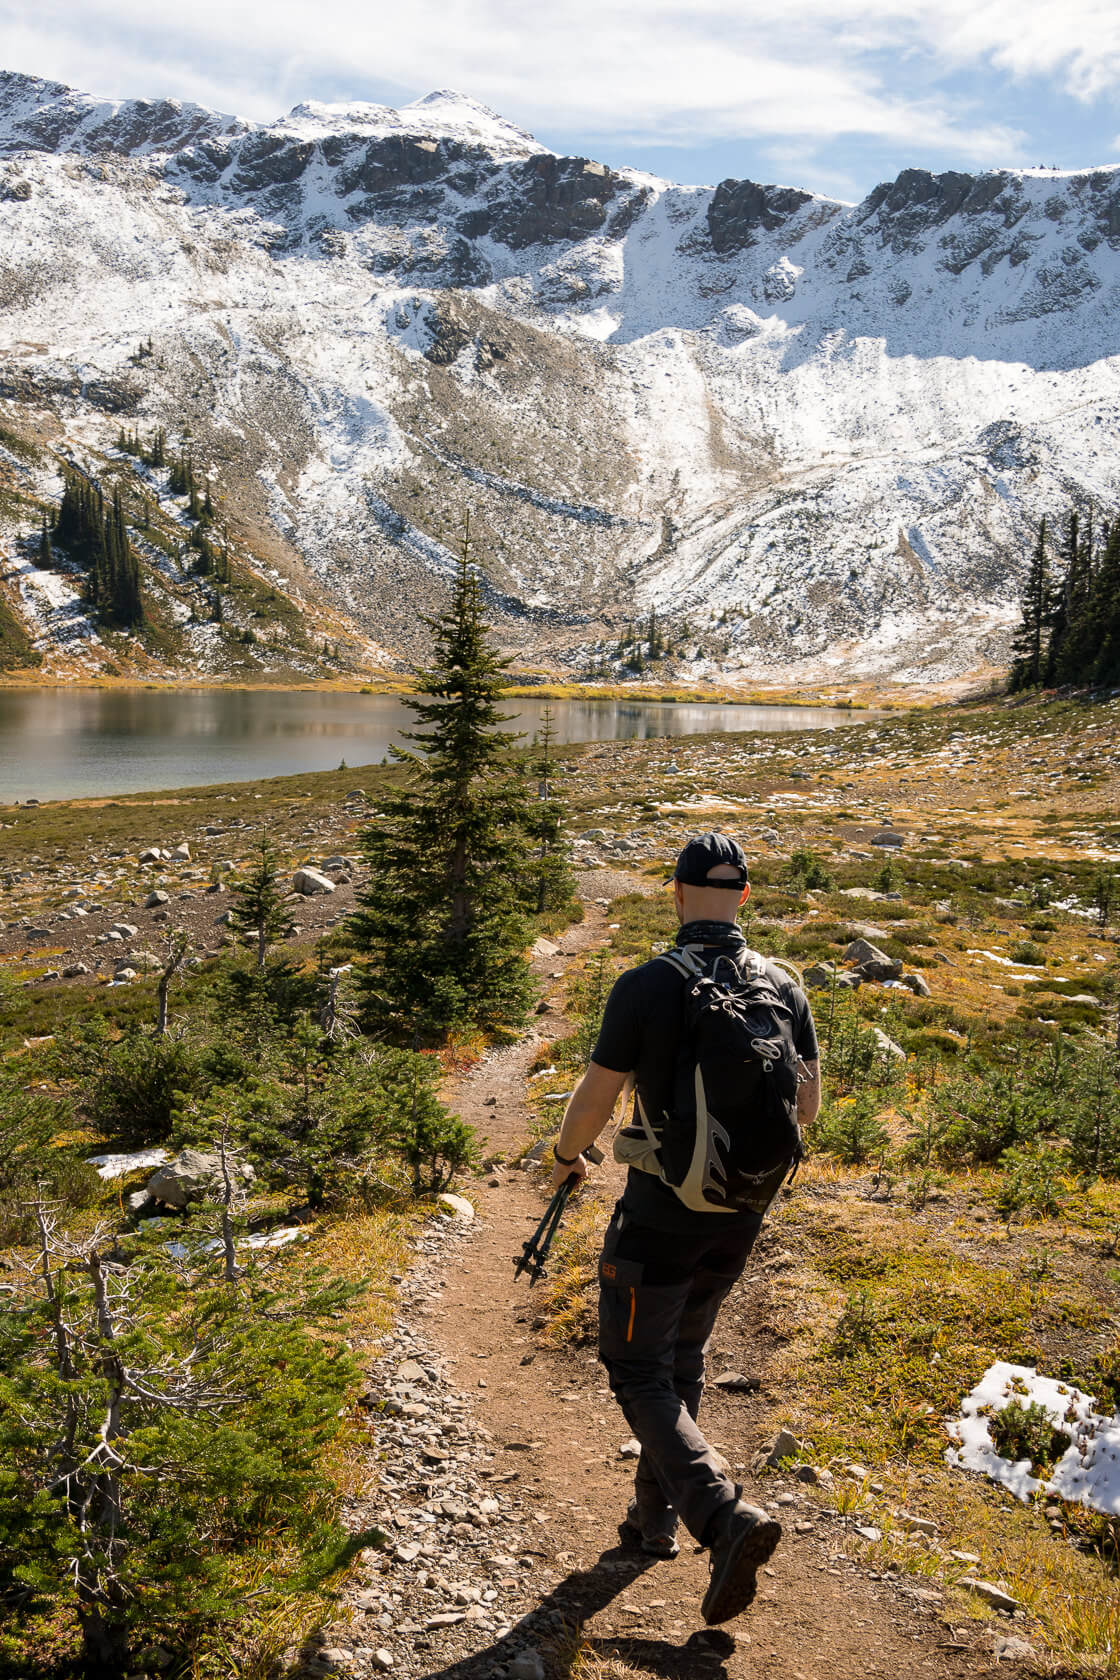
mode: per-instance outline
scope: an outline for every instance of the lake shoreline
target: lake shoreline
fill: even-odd
[[[630,703],[813,707],[890,712],[937,709],[995,697],[1003,687],[993,676],[979,677],[953,684],[879,684],[869,681],[815,685],[768,683],[704,685],[683,681],[649,682],[578,682],[513,680],[502,689],[503,695],[511,699],[600,701]],[[41,678],[9,671],[0,673],[0,693],[156,692],[161,693],[327,693],[402,696],[415,691],[411,681],[403,677],[331,679],[293,683],[209,681],[201,677],[163,679],[114,677]]]

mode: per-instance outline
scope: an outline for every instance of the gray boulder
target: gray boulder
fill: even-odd
[[[146,898],[144,902],[144,908],[154,909],[166,904],[170,901],[170,895],[165,891],[161,889],[154,889]]]
[[[188,843],[182,843],[170,851],[169,855],[170,861],[177,862],[191,862],[191,855]]]
[[[297,870],[293,876],[292,885],[294,891],[305,896],[334,893],[336,884],[318,870],[306,866]]]
[[[928,997],[931,995],[929,985],[922,976],[916,973],[904,973],[900,976],[901,984],[909,989],[916,996]]]
[[[870,844],[874,846],[893,849],[899,849],[905,845],[904,836],[893,830],[885,829],[870,838]]]
[[[140,864],[151,864],[160,862],[162,858],[162,854],[161,849],[157,846],[153,846],[143,849],[139,854],[138,860]]]
[[[138,970],[150,972],[156,972],[161,971],[164,965],[161,959],[152,952],[139,952],[132,955],[129,960],[133,967]]]
[[[176,1209],[183,1209],[190,1203],[220,1192],[223,1181],[220,1157],[215,1153],[207,1153],[188,1148],[184,1150],[173,1160],[160,1167],[146,1185],[146,1194],[154,1200]],[[255,1172],[247,1163],[231,1166],[231,1176],[247,1186],[255,1180]]]
[[[838,972],[833,962],[821,961],[812,965],[805,970],[803,978],[806,989],[827,989],[839,979]]]
[[[851,942],[844,952],[846,960],[855,964],[861,976],[867,980],[881,981],[900,978],[902,970],[901,960],[894,959],[865,939],[860,938]]]

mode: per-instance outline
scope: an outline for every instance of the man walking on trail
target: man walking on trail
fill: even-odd
[[[634,1116],[615,1141],[615,1157],[629,1165],[625,1189],[608,1227],[600,1263],[600,1354],[616,1397],[642,1449],[624,1531],[652,1556],[675,1557],[677,1517],[710,1555],[711,1578],[701,1611],[708,1624],[723,1622],[743,1611],[754,1597],[756,1573],[781,1540],[780,1524],[746,1502],[695,1422],[703,1389],[705,1353],[720,1306],[741,1274],[769,1206],[800,1157],[800,1132],[819,1109],[819,1058],[814,1024],[805,994],[781,969],[750,951],[735,919],[749,892],[746,855],[734,839],[710,833],[689,842],[679,855],[673,879],[679,930],[674,949],[620,976],[612,989],[589,1066],[569,1102],[555,1148],[554,1188],[588,1169],[583,1155],[611,1117],[619,1092],[633,1080]]]

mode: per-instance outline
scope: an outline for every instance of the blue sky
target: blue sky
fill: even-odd
[[[1120,7],[1107,0],[906,0],[799,0],[795,10],[764,0],[556,0],[533,10],[514,0],[190,0],[40,0],[36,5],[0,0],[0,67],[51,77],[110,98],[176,96],[265,121],[304,99],[405,103],[439,87],[457,88],[492,106],[554,148],[651,170],[682,182],[714,182],[730,175],[794,184],[853,199],[910,165],[937,170],[1049,164],[1071,169],[1120,160]]]

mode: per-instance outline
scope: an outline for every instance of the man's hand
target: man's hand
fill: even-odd
[[[573,1191],[581,1188],[583,1180],[587,1177],[588,1165],[586,1158],[581,1153],[572,1165],[564,1165],[558,1162],[554,1164],[550,1187],[554,1194],[571,1176],[576,1175],[580,1182],[573,1187]]]

